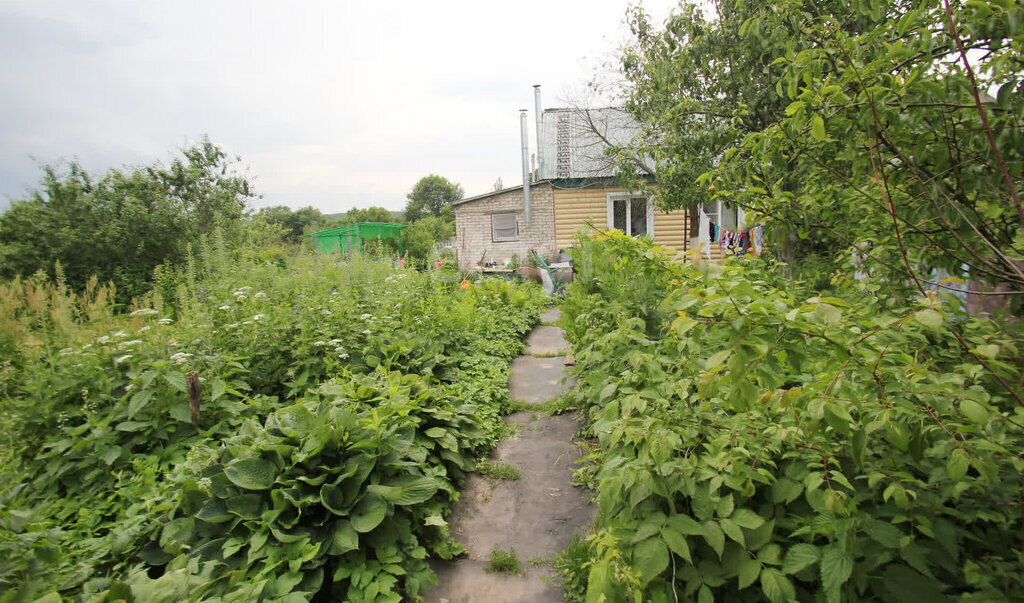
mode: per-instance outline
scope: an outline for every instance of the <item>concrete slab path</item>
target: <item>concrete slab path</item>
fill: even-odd
[[[538,404],[546,402],[557,397],[570,389],[574,383],[571,377],[566,373],[564,356],[558,357],[540,358],[529,356],[520,356],[512,361],[509,385],[511,400]]]
[[[564,356],[567,352],[569,347],[564,337],[562,328],[541,325],[534,328],[530,335],[525,351],[527,355],[534,356]]]
[[[425,601],[458,603],[483,602],[560,602],[563,598],[550,565],[553,557],[568,545],[575,533],[585,534],[593,521],[595,511],[589,503],[590,493],[571,484],[571,468],[582,452],[573,442],[576,431],[575,418],[569,415],[552,416],[531,412],[519,412],[505,418],[507,422],[522,425],[519,434],[500,442],[492,453],[491,461],[507,463],[517,468],[521,475],[518,480],[493,482],[480,474],[472,474],[449,520],[452,536],[467,548],[467,557],[452,561],[433,560],[432,565],[438,575],[438,585],[424,593]],[[552,400],[571,387],[562,357],[542,358],[523,356],[513,361],[509,387],[513,399],[537,404]],[[505,551],[515,550],[524,570],[522,575],[488,573],[484,570],[494,549]],[[548,332],[537,336],[538,330],[551,327],[537,327],[528,337],[528,346],[537,339],[550,343],[554,340]],[[557,320],[557,310],[541,316],[553,316]]]

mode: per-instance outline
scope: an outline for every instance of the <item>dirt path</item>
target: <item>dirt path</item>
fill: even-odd
[[[433,564],[440,583],[423,595],[428,602],[562,602],[562,592],[552,581],[551,558],[569,544],[575,532],[585,532],[593,521],[594,511],[588,504],[589,494],[571,484],[571,468],[581,451],[571,442],[577,428],[571,415],[548,417],[542,413],[518,412],[506,418],[507,422],[521,424],[521,434],[500,442],[491,455],[491,461],[509,463],[521,472],[518,480],[497,482],[473,473],[449,520],[453,537],[467,548],[468,556],[452,562],[437,561]],[[558,327],[537,326],[527,340],[527,354],[513,361],[509,387],[512,399],[537,404],[553,399],[571,387],[564,364],[568,347]],[[484,570],[494,549],[515,550],[525,571],[523,575],[488,573]],[[541,315],[544,322],[557,321],[558,311],[554,310]]]

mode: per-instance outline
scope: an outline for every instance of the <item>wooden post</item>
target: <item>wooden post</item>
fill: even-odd
[[[189,406],[191,413],[193,426],[198,429],[199,425],[200,395],[200,389],[198,372],[192,371],[186,374],[186,378],[189,400]]]

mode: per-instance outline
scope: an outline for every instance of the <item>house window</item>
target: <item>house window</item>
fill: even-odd
[[[518,241],[518,224],[516,212],[508,212],[506,213],[500,213],[492,214],[492,241],[496,242],[513,241]]]
[[[720,199],[706,203],[702,203],[702,207],[707,215],[710,222],[724,228],[733,231],[738,230],[742,225],[738,221],[739,216],[736,209],[724,203]]]
[[[617,229],[630,236],[648,235],[653,236],[653,227],[654,215],[653,204],[651,200],[642,196],[631,196],[626,194],[612,193],[607,196],[608,227]]]

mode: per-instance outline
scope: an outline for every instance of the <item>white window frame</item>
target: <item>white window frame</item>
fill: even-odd
[[[507,211],[503,212],[497,212],[490,214],[492,225],[492,242],[513,242],[519,240],[519,235],[518,212],[514,211]],[[498,228],[495,222],[495,216],[511,216],[515,227],[515,233],[512,237],[498,236]],[[504,229],[507,230],[508,226]]]
[[[642,195],[623,192],[616,193],[607,193],[606,197],[607,209],[607,225],[608,229],[614,229],[614,205],[615,201],[622,200],[627,201],[626,206],[626,224],[627,230],[626,234],[630,236],[635,236],[631,231],[632,222],[631,217],[631,205],[628,201],[632,199],[639,198],[646,199],[647,225],[647,235],[653,238],[655,236],[654,225],[654,208],[652,198]]]
[[[720,221],[725,210],[735,210],[736,220],[735,226],[732,225],[726,226],[731,229],[740,230],[745,230],[745,211],[740,207],[734,208],[725,203],[720,199],[716,199],[708,203],[703,203],[702,207],[711,222],[723,226]],[[708,210],[713,208],[713,212]]]

